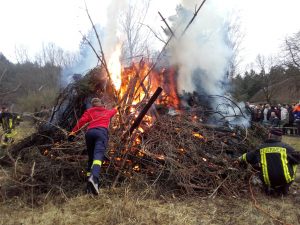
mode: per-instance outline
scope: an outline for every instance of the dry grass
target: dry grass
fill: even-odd
[[[300,137],[288,136],[284,136],[283,138],[283,142],[284,142],[290,145],[294,148],[296,149],[294,150],[300,151]],[[298,166],[297,171],[296,182],[300,183],[300,166]]]
[[[188,224],[192,225],[201,224],[278,224],[267,215],[255,208],[249,199],[236,199],[232,198],[228,199],[223,198],[211,199],[190,198],[186,199],[160,197],[159,199],[147,198],[142,197],[143,193],[138,194],[128,189],[121,189],[113,191],[103,190],[101,195],[95,198],[88,196],[81,196],[68,200],[66,203],[57,205],[50,203],[38,208],[31,208],[22,204],[18,199],[9,203],[0,205],[0,211],[2,215],[0,221],[0,225],[29,224],[41,224],[45,225],[50,224],[64,225],[71,224],[102,224],[113,225],[118,224],[122,225],[137,224],[168,224],[177,225]],[[288,224],[300,224],[300,212],[295,206],[300,203],[300,199],[290,197],[274,199],[259,194],[259,205],[270,211],[274,216]]]
[[[284,142],[292,146],[298,151],[300,151],[300,137],[298,136],[299,137],[295,136],[284,136],[283,138],[283,142]]]

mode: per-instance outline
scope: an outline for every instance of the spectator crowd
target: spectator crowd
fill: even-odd
[[[282,104],[275,105],[265,104],[261,104],[253,105],[248,102],[246,104],[246,110],[247,114],[251,117],[251,121],[254,122],[260,123],[266,126],[271,127],[281,128],[284,134],[289,134],[300,135],[300,103],[291,105],[287,104],[281,105]],[[290,129],[294,127],[296,129]]]

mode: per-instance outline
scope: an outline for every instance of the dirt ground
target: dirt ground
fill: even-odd
[[[152,197],[151,190],[145,190],[137,192],[127,187],[110,190],[101,190],[101,194],[97,197],[82,195],[60,202],[48,200],[47,202],[39,207],[32,207],[21,200],[17,198],[4,202],[0,202],[0,225],[13,225],[50,224],[64,225],[83,224],[103,224],[114,225],[118,224],[122,225],[137,224],[154,224],[179,225],[186,224],[190,225],[207,224],[283,224],[300,224],[300,174],[298,168],[298,177],[292,188],[291,194],[287,197],[268,197],[258,191],[253,198],[235,198],[235,196],[210,198],[189,197],[161,196],[157,198]],[[300,138],[294,137],[284,137],[284,141],[294,146],[300,150]],[[0,189],[5,177],[6,171],[0,168]],[[20,131],[20,139],[30,133],[25,131],[23,136]],[[26,129],[28,130],[31,124],[28,124]],[[34,197],[34,192],[30,194]]]

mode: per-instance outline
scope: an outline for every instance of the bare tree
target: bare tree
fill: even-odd
[[[148,38],[151,30],[144,30],[144,22],[147,15],[150,3],[151,0],[142,0],[142,3],[137,1],[130,5],[126,11],[121,19],[121,28],[125,35],[125,41],[123,45],[123,56],[131,61],[134,57],[143,55],[147,54],[148,50]]]
[[[15,57],[18,63],[22,64],[23,63],[30,62],[30,58],[28,53],[28,49],[25,46],[21,45],[19,46],[15,46]]]
[[[275,61],[273,57],[268,57],[266,60],[266,57],[261,55],[258,55],[256,59],[257,66],[259,67],[260,71],[261,80],[262,90],[264,94],[265,98],[268,103],[271,103],[272,98],[274,93],[274,89],[272,87],[273,82],[272,81],[271,77],[268,73],[274,64],[274,60]]]
[[[15,93],[21,86],[20,82],[14,89],[3,92],[1,90],[0,95],[1,99],[9,95],[10,94]],[[6,67],[1,73],[0,78],[0,86],[2,81],[2,80],[6,74],[7,70]]]
[[[42,51],[38,54],[35,57],[35,61],[40,65],[44,65],[49,64],[53,66],[64,67],[66,67],[72,64],[76,57],[75,54],[70,53],[65,51],[64,50],[53,43],[49,43],[47,44],[43,44],[42,47]]]
[[[242,43],[244,39],[244,34],[242,30],[241,29],[241,23],[238,14],[233,14],[229,20],[228,29],[229,47],[230,47],[232,51],[232,55],[229,62],[229,77],[234,77],[238,72],[238,68],[242,60],[240,54],[242,46]]]
[[[300,69],[300,31],[295,34],[285,39],[284,50],[286,54],[285,55],[285,64],[291,64]]]

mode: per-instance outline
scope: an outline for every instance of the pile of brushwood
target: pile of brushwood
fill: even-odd
[[[151,99],[152,93],[147,93],[147,87],[144,88],[145,94],[143,98],[139,99],[137,90],[141,88],[139,80],[132,77],[123,98],[117,102],[121,107],[118,113],[111,123],[109,144],[101,174],[101,187],[115,187],[125,184],[146,184],[140,187],[151,187],[156,189],[160,195],[167,193],[213,196],[217,195],[236,196],[244,195],[248,188],[248,182],[252,171],[240,167],[236,160],[243,153],[254,149],[257,144],[261,143],[266,134],[266,129],[258,124],[252,124],[249,128],[234,125],[239,121],[245,119],[241,109],[230,99],[220,96],[201,96],[196,93],[190,94],[186,93],[180,97],[185,106],[179,110],[175,110],[164,104],[148,104]],[[66,198],[83,192],[86,178],[84,172],[87,160],[84,137],[84,131],[80,131],[74,142],[67,142],[67,134],[87,107],[91,98],[96,96],[101,98],[112,105],[117,100],[113,88],[106,87],[105,81],[101,80],[101,70],[97,67],[81,79],[68,86],[59,96],[53,114],[49,120],[43,124],[37,132],[9,148],[5,156],[0,159],[0,165],[6,171],[7,177],[6,182],[1,184],[1,196],[4,200],[16,196],[23,196],[31,202],[37,203],[54,196],[60,196]],[[223,103],[213,108],[207,104],[216,98]],[[164,97],[164,91],[158,96],[157,100]],[[147,115],[140,116],[141,112],[147,111]],[[133,100],[140,100],[134,105]]]

